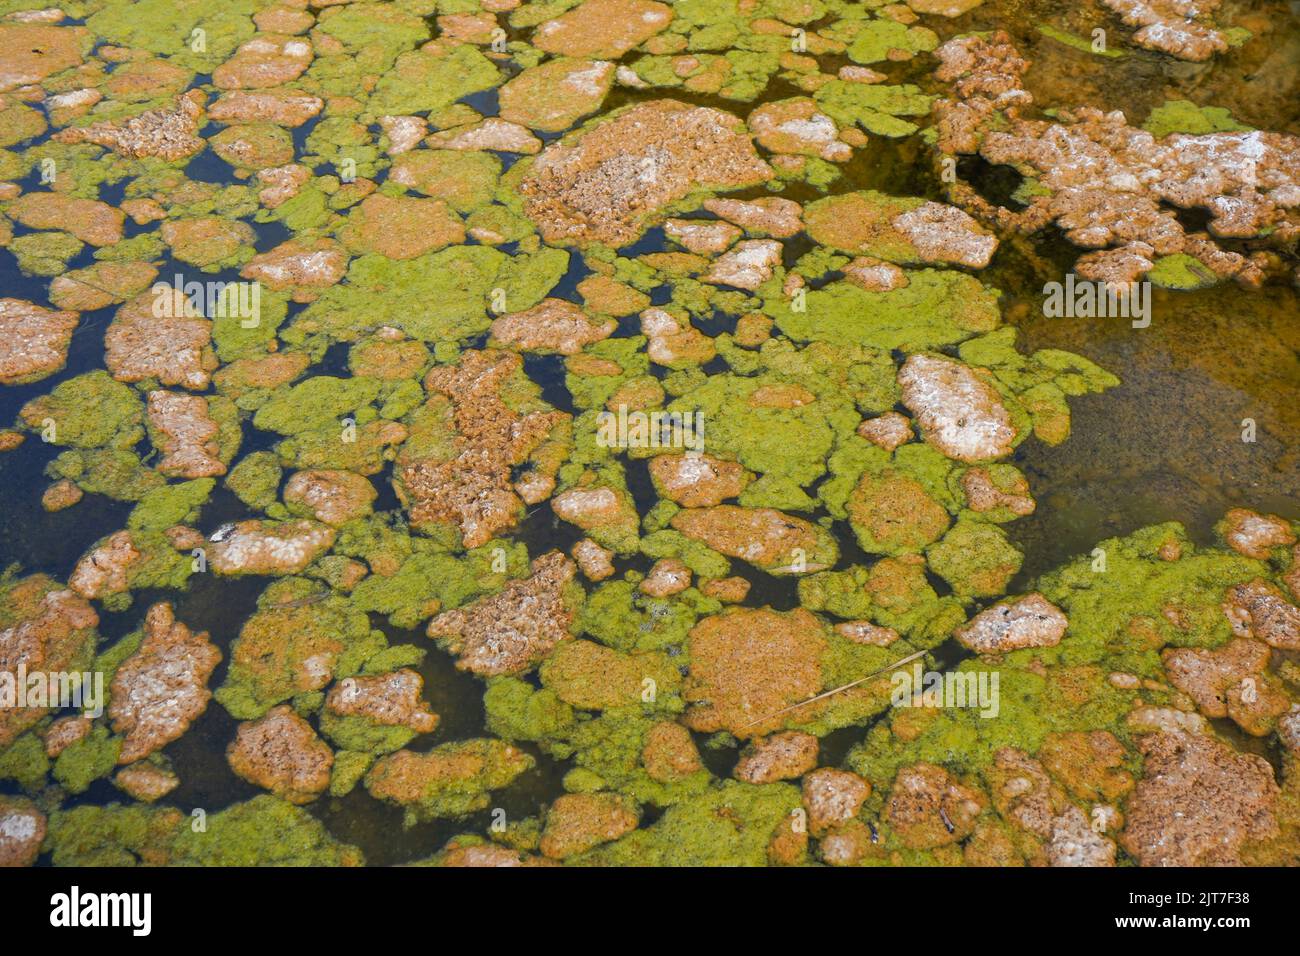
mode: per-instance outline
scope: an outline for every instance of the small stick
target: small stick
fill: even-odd
[[[873,679],[921,657],[930,652],[928,648],[905,657],[882,669],[851,682],[832,689],[768,715],[761,717],[742,726],[739,730],[744,730],[757,724],[762,723],[807,705],[834,695]]]

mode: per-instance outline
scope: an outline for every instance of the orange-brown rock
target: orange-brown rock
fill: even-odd
[[[193,633],[184,623],[176,621],[170,603],[157,603],[146,614],[144,637],[138,649],[120,665],[111,682],[108,715],[115,732],[124,735],[118,763],[128,764],[150,755],[183,735],[193,721],[205,710],[211,695],[206,684],[221,658],[221,651],[208,640],[206,632]]]

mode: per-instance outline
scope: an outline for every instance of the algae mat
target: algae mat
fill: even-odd
[[[1300,859],[1300,321],[1300,29],[1284,4],[775,0],[74,1],[60,5],[0,0],[0,764],[0,865],[1278,865]]]

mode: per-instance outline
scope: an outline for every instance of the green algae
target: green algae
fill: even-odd
[[[681,711],[691,628],[724,606],[693,587],[666,599],[640,592],[644,562],[678,558],[702,581],[730,575],[732,559],[672,526],[682,510],[642,480],[644,449],[605,449],[595,442],[595,411],[622,403],[704,413],[707,451],[740,461],[752,474],[737,503],[808,517],[832,569],[797,577],[798,604],[820,615],[898,629],[902,638],[890,648],[858,645],[824,627],[823,685],[859,680],[914,649],[939,647],[984,599],[1003,595],[1022,558],[999,525],[1022,515],[1004,504],[977,515],[968,509],[965,468],[917,441],[888,453],[853,434],[861,420],[896,409],[898,352],[954,351],[995,385],[1020,433],[1057,443],[1069,435],[1069,399],[1115,386],[1115,378],[1081,357],[1050,348],[1023,355],[999,318],[997,290],[957,270],[916,269],[917,252],[885,235],[880,245],[840,250],[817,235],[787,243],[806,286],[791,296],[784,266],[753,295],[703,283],[705,257],[586,248],[586,265],[631,292],[613,314],[632,317],[653,302],[708,333],[691,359],[653,369],[644,338],[621,331],[565,360],[564,387],[580,415],[555,491],[608,486],[621,502],[618,521],[583,529],[619,553],[621,577],[590,587],[573,630],[531,679],[493,678],[483,688],[488,732],[566,762],[564,788],[668,808],[650,824],[568,863],[689,865],[806,862],[805,841],[788,841],[798,788],[720,781],[700,767],[671,782],[651,766],[650,735]],[[327,98],[326,114],[298,136],[277,128],[209,130],[216,155],[238,160],[234,142],[252,137],[265,157],[317,167],[298,195],[273,210],[259,206],[255,186],[192,182],[178,171],[188,161],[128,160],[92,147],[46,143],[0,156],[0,178],[18,180],[48,154],[84,199],[127,179],[126,197],[159,201],[172,219],[205,217],[273,223],[309,237],[339,235],[345,216],[375,186],[338,180],[347,161],[384,194],[437,196],[462,214],[476,241],[400,263],[372,253],[353,259],[343,283],[307,292],[267,292],[258,325],[217,317],[212,340],[222,363],[296,353],[330,368],[255,385],[234,368],[209,400],[224,463],[234,462],[242,419],[283,440],[236,461],[224,484],[247,507],[281,520],[283,466],[349,468],[386,483],[390,461],[450,457],[462,438],[445,420],[448,402],[424,397],[420,376],[477,345],[498,313],[524,310],[551,293],[570,299],[570,252],[540,245],[511,190],[533,158],[501,177],[505,162],[492,152],[418,148],[390,158],[374,124],[381,114],[423,114],[434,130],[479,122],[493,97],[455,101],[559,62],[514,38],[506,60],[468,43],[433,41],[427,16],[483,12],[474,0],[313,7],[312,65],[287,87]],[[1042,752],[1055,732],[1113,729],[1128,749],[1123,765],[1138,772],[1125,715],[1134,703],[1170,704],[1171,693],[1122,691],[1104,679],[1112,669],[1162,681],[1160,647],[1220,646],[1229,636],[1220,610],[1224,587],[1259,575],[1275,581],[1286,561],[1254,562],[1166,528],[1115,539],[1036,582],[1071,618],[1061,645],[1004,655],[1002,713],[990,720],[969,712],[892,710],[876,685],[784,722],[819,735],[857,725],[850,765],[876,787],[856,825],[879,813],[899,768],[925,759],[992,791],[991,754],[1004,745]],[[300,576],[271,584],[235,642],[219,702],[245,720],[286,699],[337,746],[330,795],[385,785],[374,758],[405,748],[414,732],[321,710],[332,680],[417,665],[422,649],[388,645],[376,622],[411,629],[442,609],[460,607],[528,574],[528,546],[511,536],[464,553],[444,527],[410,528],[398,508],[343,525],[332,551]],[[693,97],[759,101],[773,81],[795,84],[839,124],[884,137],[910,137],[932,101],[918,86],[833,80],[831,62],[892,63],[934,48],[936,34],[872,14],[873,4],[763,0],[739,14],[730,0],[681,0],[667,29],[622,60],[643,81]],[[135,506],[125,521],[145,559],[101,606],[120,612],[140,588],[184,587],[192,564],[161,532],[200,519],[215,481],[167,482],[136,449],[145,432],[138,391],[103,378],[36,401],[22,426],[39,435],[50,418],[64,448],[47,472]],[[333,865],[361,861],[306,813],[269,796],[212,815],[205,831],[168,808],[76,806],[50,818],[54,862]],[[86,5],[94,36],[164,58],[70,72],[42,84],[52,94],[161,62],[185,67],[156,89],[113,92],[75,125],[171,106],[174,93],[209,74],[252,34],[251,2],[212,12],[191,1],[145,4],[147,23],[115,1]],[[488,768],[465,777],[438,775],[404,804],[408,821],[460,816],[491,805],[490,791],[518,785],[533,762],[488,739],[438,747],[449,764],[483,758]],[[100,726],[53,762],[54,779],[75,794],[113,771],[115,739]],[[22,234],[8,243],[23,271],[54,277],[86,250],[67,232]],[[1244,129],[1227,111],[1175,101],[1153,110],[1145,127],[1156,136]],[[846,253],[876,255],[908,265],[906,288],[870,294],[842,277]],[[31,731],[0,753],[0,773],[33,792],[46,786],[52,766]],[[800,199],[862,172],[811,158],[769,185]],[[153,261],[169,254],[154,227],[93,253],[97,261]],[[916,534],[881,532],[861,516],[884,497],[921,510]],[[950,863],[941,853],[913,849],[885,824],[869,862]],[[1151,281],[1169,289],[1199,289],[1206,278],[1178,254],[1158,259]],[[208,268],[242,264],[252,242],[178,249],[178,258]],[[512,410],[568,407],[533,383],[530,367],[502,395]],[[544,808],[491,840],[528,853],[537,850]],[[578,6],[568,2],[522,4],[502,19],[523,30]],[[714,331],[737,315],[761,310],[776,321],[771,339]],[[1028,495],[1018,468],[983,465],[998,492]],[[808,25],[809,53],[791,58],[791,38],[758,20]],[[873,560],[839,561],[832,536],[854,535]],[[107,675],[139,644],[138,630],[100,656]],[[402,359],[377,347],[386,326],[408,334]],[[40,114],[19,106],[4,132],[24,136]],[[188,48],[194,26],[208,32],[206,52]],[[345,379],[331,345],[351,343]],[[1015,195],[1026,201],[1042,189],[1026,179]],[[685,213],[710,193],[704,189],[679,205]],[[1182,555],[1172,562],[1159,554],[1174,540]],[[725,751],[739,742],[722,733],[712,743]],[[898,211],[921,200],[886,196]],[[643,94],[618,89],[618,107]],[[767,574],[753,576],[766,601]]]
[[[51,277],[60,275],[68,271],[70,262],[78,256],[86,246],[83,242],[65,232],[36,232],[15,237],[7,245],[8,250],[13,253],[21,271],[34,276]]]
[[[376,255],[362,255],[350,263],[346,282],[329,288],[291,322],[283,337],[290,345],[303,341],[306,335],[322,332],[340,341],[355,341],[367,332],[384,325],[396,326],[412,337],[428,342],[454,342],[467,340],[486,331],[493,320],[489,312],[493,289],[502,289],[509,310],[522,310],[537,304],[558,281],[568,263],[567,253],[554,249],[516,259],[488,246],[457,246],[398,262]],[[436,311],[424,307],[430,301],[440,304]]]
[[[166,482],[160,474],[144,465],[141,459],[135,452],[117,448],[71,449],[58,455],[46,468],[46,474],[53,479],[67,478],[86,493],[99,494],[121,501],[139,501],[148,493],[163,486]]]
[[[61,382],[47,395],[33,400],[23,407],[21,415],[28,428],[41,433],[43,438],[53,444],[85,449],[110,448],[125,450],[134,447],[143,437],[143,407],[136,393],[129,387],[113,380],[106,371],[92,371]]]
[[[1188,100],[1169,100],[1152,110],[1142,127],[1158,139],[1173,133],[1200,135],[1217,132],[1248,131],[1252,128],[1236,121],[1229,110],[1218,107],[1200,107]]]
[[[938,36],[926,27],[910,27],[892,20],[871,20],[856,24],[855,36],[848,45],[847,56],[856,63],[865,64],[877,63],[889,59],[891,49],[912,54],[931,51],[938,45]]]
[[[613,648],[628,651],[664,650],[682,645],[691,628],[701,616],[722,610],[720,604],[692,587],[670,598],[654,598],[639,591],[633,581],[612,580],[594,588],[576,619],[580,631]]]
[[[172,862],[177,865],[212,866],[358,866],[365,862],[359,850],[332,837],[321,823],[304,810],[274,796],[260,795],[210,816],[205,831],[186,826],[177,835],[171,847]]]
[[[178,810],[138,804],[124,805],[114,803],[104,806],[85,804],[56,812],[50,815],[47,842],[52,851],[52,860],[55,866],[114,866],[159,865],[168,861],[168,847],[185,820]]]
[[[380,383],[368,378],[341,378],[330,376],[316,376],[280,390],[258,409],[253,419],[254,426],[262,430],[289,435],[338,427],[339,420],[349,415],[354,415],[377,398]]]
[[[1162,288],[1181,290],[1193,290],[1212,286],[1220,282],[1219,278],[1209,271],[1199,260],[1182,253],[1160,257],[1154,261],[1154,266],[1145,276],[1152,284]]]
[[[1083,38],[1048,24],[1038,24],[1035,28],[1038,32],[1073,49],[1113,59],[1121,59],[1128,55],[1125,51],[1107,47],[1103,44],[1099,49],[1094,40]]]
[[[287,579],[270,585],[259,600],[259,610],[245,622],[231,647],[227,675],[213,696],[233,716],[242,720],[256,719],[281,702],[321,689],[332,678],[340,679],[360,673],[367,660],[388,647],[383,633],[371,629],[367,615],[341,598],[331,596],[309,604],[296,604],[309,594],[319,593],[319,586],[302,579]]]
[[[574,766],[564,777],[564,788],[570,792],[594,792],[607,789],[617,790],[638,802],[661,806],[669,806],[700,792],[709,785],[710,773],[700,768],[667,781],[652,774],[645,763],[645,753],[651,731],[660,721],[642,713],[636,707],[606,711],[597,716],[576,722],[559,740],[544,740],[541,745],[559,759],[572,759]]]
[[[527,550],[522,544],[494,540],[458,556],[438,550],[435,542],[413,538],[409,543],[411,552],[393,573],[386,575],[374,574],[360,581],[352,591],[352,605],[358,609],[386,615],[393,625],[400,628],[414,627],[439,608],[446,609],[462,606],[481,596],[498,591],[508,579],[527,577],[529,565]],[[336,549],[346,554],[356,546],[351,540],[343,540]],[[344,528],[345,538],[352,532]],[[358,556],[365,557],[365,552],[357,551]]]
[[[927,549],[926,556],[930,568],[950,585],[958,596],[966,598],[999,596],[1005,592],[1008,584],[1022,566],[1022,555],[1009,541],[1005,533],[997,525],[963,516],[946,532],[941,540]]]
[[[266,511],[276,504],[283,473],[277,454],[265,451],[257,451],[244,456],[226,475],[224,483],[237,497],[251,508],[261,511]]]
[[[398,115],[439,110],[470,94],[492,88],[501,82],[502,77],[494,63],[470,44],[455,48],[442,57],[419,51],[406,52],[397,58],[392,69],[385,72],[368,103],[368,109],[378,115],[389,114]]]
[[[39,791],[45,784],[51,765],[41,740],[35,733],[29,732],[21,735],[6,747],[0,747],[0,780],[11,780],[24,790],[31,793]]]
[[[86,19],[86,26],[104,41],[167,55],[197,72],[209,72],[228,58],[239,44],[250,38],[254,31],[250,17],[260,6],[253,0],[233,0],[215,10],[200,0],[141,0],[137,3],[106,5]],[[193,50],[195,29],[203,30],[204,49],[200,52]]]
[[[778,829],[800,805],[799,789],[787,784],[749,785],[725,780],[717,786],[673,805],[650,827],[638,830],[614,842],[588,852],[574,861],[582,865],[679,866],[762,866],[768,863],[768,844]]]
[[[912,352],[958,343],[977,334],[994,330],[1000,323],[996,291],[988,289],[975,278],[956,272],[926,269],[910,272],[908,286],[886,292],[869,292],[842,279],[808,292],[800,310],[782,295],[764,296],[764,311],[772,317],[781,331],[797,342],[814,341],[846,346],[862,346]]]
[[[145,492],[127,518],[127,527],[132,530],[147,531],[163,531],[174,526],[192,524],[196,521],[201,508],[207,501],[215,485],[215,480],[211,478],[202,478],[176,484],[164,485]]]
[[[1213,548],[1195,548],[1180,525],[1171,522],[1142,529],[1126,537],[1101,540],[1091,554],[1078,558],[1039,580],[1038,589],[1065,612],[1070,621],[1070,639],[1044,653],[1069,664],[1096,663],[1116,654],[1114,667],[1145,675],[1160,674],[1159,647],[1216,647],[1227,642],[1232,631],[1221,607],[1227,587],[1268,574],[1262,562]],[[1149,641],[1136,642],[1126,637],[1134,620],[1153,636]],[[1181,627],[1167,618],[1163,611],[1170,605],[1176,606]],[[1159,556],[1162,546],[1177,550],[1178,560],[1166,560]]]
[[[898,85],[871,85],[840,80],[832,80],[819,87],[813,95],[819,108],[843,126],[857,124],[870,133],[890,137],[906,136],[916,131],[918,126],[900,117],[925,117],[930,111],[932,99],[917,87],[908,84]]]
[[[489,806],[492,791],[504,788],[535,765],[535,758],[498,740],[484,738],[444,744],[420,756],[403,751],[375,764],[365,776],[365,787],[375,796],[404,806],[408,823],[445,817],[459,818]],[[409,773],[395,769],[394,760],[404,754],[421,766]]]
[[[72,794],[81,794],[95,781],[106,777],[115,769],[123,738],[112,736],[107,727],[96,725],[86,737],[71,744],[60,753],[54,762],[52,770],[54,778]]]
[[[483,698],[487,727],[491,733],[510,741],[538,742],[562,738],[575,722],[574,708],[561,700],[555,691],[545,688],[538,689],[520,678],[503,677],[491,680]]]

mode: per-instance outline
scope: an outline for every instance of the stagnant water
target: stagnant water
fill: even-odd
[[[1300,519],[1300,291],[1279,282],[1249,293],[1229,284],[1195,292],[1155,292],[1150,328],[1134,329],[1123,319],[1059,319],[1043,315],[1043,284],[1063,279],[1079,251],[1050,232],[1031,240],[1006,241],[981,279],[1003,291],[1002,313],[1019,328],[1022,351],[1052,346],[1080,353],[1121,378],[1120,387],[1071,400],[1072,436],[1056,448],[1030,439],[1009,459],[1028,476],[1038,510],[1006,528],[1026,559],[1010,593],[1102,539],[1161,521],[1181,521],[1200,542],[1229,507],[1240,506]],[[925,19],[944,38],[973,30],[1006,29],[1033,65],[1025,83],[1041,105],[1078,104],[1125,110],[1134,124],[1165,99],[1185,99],[1226,108],[1240,121],[1270,130],[1300,134],[1300,22],[1286,3],[1225,3],[1224,20],[1246,25],[1265,38],[1243,54],[1199,66],[1146,54],[1108,60],[1065,46],[1035,29],[1048,21],[1082,36],[1108,18],[1087,4],[998,0],[954,20]],[[5,507],[0,515],[0,564],[65,580],[89,544],[123,526],[131,505],[91,495],[72,509],[51,514],[42,509],[43,469],[59,449],[32,439],[0,458]],[[428,856],[456,832],[485,832],[490,812],[402,829],[402,810],[379,803],[359,787],[344,799],[323,798],[308,807],[338,839],[360,846],[371,864],[389,864]],[[216,810],[260,792],[231,773],[224,754],[238,722],[213,703],[183,738],[166,749],[182,785],[166,799],[177,808]],[[155,600],[173,600],[179,618],[227,650],[266,582],[195,575],[186,593],[139,593],[126,613],[102,613],[101,632],[110,641],[138,628],[141,612]],[[431,647],[421,668],[427,701],[442,720],[437,731],[410,744],[417,750],[483,733],[482,683],[435,649],[419,630],[400,631],[375,618],[392,642]],[[863,189],[938,199],[943,196],[925,145],[913,137],[898,141],[877,140],[855,154],[830,193]],[[65,379],[103,366],[103,334],[115,310],[83,313],[64,372],[36,384],[0,389],[0,422],[10,423],[24,403]],[[534,815],[558,795],[566,767],[527,745],[538,765],[493,799],[513,819]],[[532,553],[569,545],[580,536],[542,505],[517,532]],[[45,303],[45,280],[22,275],[9,251],[0,249],[0,294]],[[198,524],[206,532],[252,513],[220,485]],[[560,362],[529,360],[528,371],[552,403],[569,411]],[[796,605],[791,583],[754,574],[757,583],[746,604]],[[932,89],[930,57],[886,66],[892,82],[910,81]],[[234,183],[234,171],[208,153],[186,170],[192,178]],[[69,803],[120,801],[121,793],[103,779]],[[859,727],[825,740],[823,764],[861,738]],[[615,89],[604,110],[661,94]],[[257,226],[259,252],[284,241],[283,228]],[[715,772],[726,775],[736,753],[701,750]],[[758,103],[800,94],[792,85],[775,79]],[[667,248],[662,232],[654,230],[634,247],[639,254]],[[992,192],[1005,188],[996,170],[983,170],[975,185]],[[674,97],[732,110],[734,102],[676,91]],[[247,425],[241,455],[271,443]],[[587,273],[577,265],[552,294],[563,296]],[[814,190],[796,185],[783,194],[803,202],[818,197]],[[1241,440],[1245,419],[1256,422],[1256,441]],[[633,465],[628,481],[646,488],[644,469]],[[469,100],[480,112],[491,113],[492,96]],[[166,277],[185,268],[164,258],[159,273]],[[68,265],[77,269],[93,263],[89,248]],[[316,123],[311,121],[293,135],[300,145]],[[229,653],[210,683],[221,685]],[[385,491],[379,506],[398,507]],[[128,222],[127,237],[144,231]],[[386,487],[388,469],[374,483]]]

